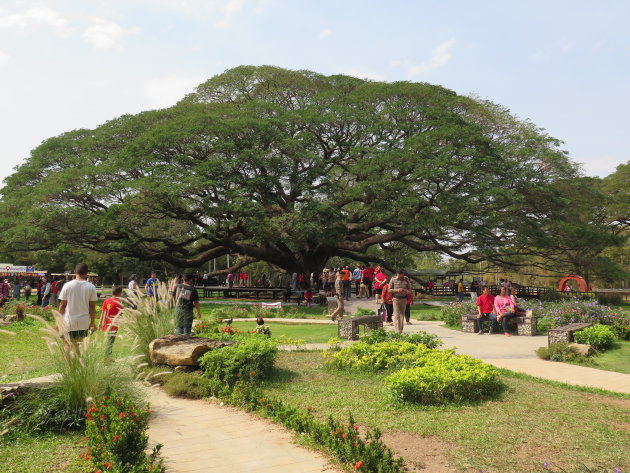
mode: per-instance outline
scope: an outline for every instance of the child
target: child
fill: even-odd
[[[101,310],[101,315],[99,323],[100,329],[108,335],[107,355],[111,356],[113,344],[115,339],[118,327],[112,324],[123,308],[119,299],[122,295],[122,288],[118,286],[114,286],[112,289],[112,296],[104,301]]]
[[[306,291],[304,295],[306,302],[307,309],[308,308],[312,307],[313,293],[310,287],[306,290]]]

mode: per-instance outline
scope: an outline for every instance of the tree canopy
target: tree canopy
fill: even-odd
[[[307,71],[292,71],[274,67],[241,66],[212,78],[171,108],[122,116],[93,129],[74,130],[44,141],[5,183],[0,204],[4,245],[20,252],[54,248],[59,242],[100,252],[114,252],[146,260],[161,260],[180,267],[195,267],[224,254],[240,254],[239,265],[262,260],[289,271],[320,269],[331,256],[379,262],[379,254],[403,246],[418,251],[433,251],[470,262],[485,260],[499,262],[538,251],[571,203],[563,195],[563,184],[578,174],[557,140],[527,121],[519,120],[499,105],[424,83],[368,81],[341,75],[326,76]]]

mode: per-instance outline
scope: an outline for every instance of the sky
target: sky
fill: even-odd
[[[171,106],[205,80],[238,65],[274,65],[291,69],[306,69],[328,75],[341,73],[374,80],[426,82],[441,85],[461,94],[472,94],[505,106],[521,119],[527,119],[562,141],[572,160],[582,164],[584,175],[605,177],[630,159],[628,111],[630,107],[630,2],[626,0],[430,0],[77,0],[1,0],[0,5],[0,180],[11,174],[43,140],[74,129],[92,128],[121,115]]]

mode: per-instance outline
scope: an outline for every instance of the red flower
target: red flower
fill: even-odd
[[[359,429],[359,427],[355,425],[354,427],[353,425],[353,429],[356,431],[360,430]]]
[[[354,448],[358,447],[358,443],[354,442],[356,443],[353,443],[353,447],[356,447]]]
[[[101,415],[100,418],[100,420],[105,420],[106,416],[105,415]]]
[[[360,460],[354,465],[354,470],[358,470],[362,467],[364,463]]]
[[[342,435],[342,439],[343,437],[344,439],[347,438],[347,433],[343,433]]]
[[[128,415],[124,412],[121,412],[118,417],[121,419],[123,419]]]
[[[112,440],[112,442],[115,442],[120,439],[120,435],[116,434],[116,436],[115,434]]]
[[[108,462],[105,462],[104,465],[107,468],[105,469],[110,469],[112,468],[112,464]]]

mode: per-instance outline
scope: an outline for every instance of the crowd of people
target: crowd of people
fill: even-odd
[[[482,290],[482,294],[478,297],[476,303],[478,315],[477,316],[477,335],[484,335],[484,322],[489,320],[490,324],[489,333],[493,333],[497,324],[500,323],[505,336],[510,336],[508,325],[511,318],[517,316],[524,316],[525,312],[519,306],[519,300],[517,296],[517,290],[514,286],[508,289],[507,284],[500,286],[500,292],[496,296],[491,293],[489,286],[484,286]]]

